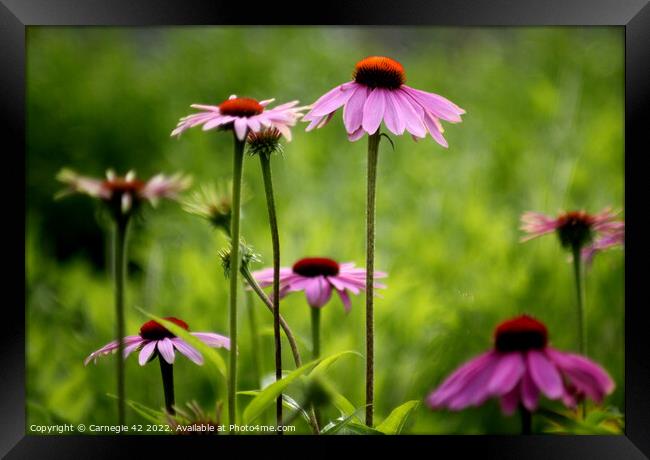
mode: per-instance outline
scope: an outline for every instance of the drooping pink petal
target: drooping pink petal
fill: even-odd
[[[140,366],[144,366],[152,355],[156,349],[157,341],[154,340],[147,343],[143,346],[138,359]]]
[[[178,351],[184,355],[193,362],[198,365],[203,365],[204,359],[201,353],[181,339],[177,337],[171,339],[174,346]]]
[[[337,292],[344,306],[344,308],[347,314],[351,309],[351,302],[350,298],[348,294],[345,290],[338,290],[337,288]]]
[[[521,352],[511,352],[505,354],[500,360],[490,380],[487,385],[488,389],[492,394],[499,395],[503,395],[510,392],[519,382],[525,371],[525,364]]]
[[[357,84],[353,82],[349,82],[350,83],[337,86],[324,95],[319,98],[313,105],[312,110],[306,115],[311,116],[323,116],[335,111],[346,103],[352,95],[353,93],[352,89],[356,88]],[[348,84],[353,83],[353,85]]]
[[[444,406],[455,396],[483,369],[493,363],[496,358],[496,353],[492,350],[475,357],[468,361],[446,378],[438,388],[429,394],[427,398],[427,404],[432,408],[439,408]]]
[[[161,340],[157,341],[157,348],[160,354],[164,360],[170,364],[173,364],[175,357],[174,348],[173,344],[169,338],[166,337]]]
[[[592,361],[582,356],[570,353],[561,352],[550,347],[546,349],[546,354],[553,363],[565,374],[578,390],[582,392],[597,402],[601,402],[605,395],[609,394],[614,390],[615,386],[614,382],[604,369]]]
[[[425,109],[434,114],[434,116],[453,123],[462,121],[460,115],[464,114],[465,111],[447,99],[439,95],[415,89],[403,84],[401,90],[403,91],[411,97]]]
[[[386,104],[384,114],[384,121],[388,129],[395,135],[403,135],[406,126],[404,121],[398,108],[398,103],[392,91],[386,91]]]
[[[519,383],[507,393],[503,395],[500,399],[500,405],[502,412],[506,415],[512,415],[518,407],[520,401],[521,389],[521,383]]]
[[[561,376],[556,367],[547,357],[544,353],[536,350],[529,350],[527,353],[527,361],[529,373],[537,387],[550,399],[558,399],[563,395],[564,389]]]
[[[385,91],[380,88],[375,88],[368,96],[363,107],[363,115],[362,128],[369,134],[374,134],[378,129],[384,116],[385,104]]]
[[[364,105],[368,97],[368,90],[365,86],[359,85],[353,90],[353,94],[344,106],[343,113],[344,124],[347,132],[352,133],[356,131],[362,125]]]
[[[488,384],[503,357],[496,352],[490,361],[482,368],[469,380],[465,384],[458,392],[455,396],[450,399],[447,406],[450,410],[460,410],[470,406],[478,406],[484,402],[493,395],[488,388]]]
[[[118,343],[116,340],[110,342],[99,349],[90,354],[84,361],[85,367],[93,359],[95,363],[98,357],[107,355],[115,352],[118,348]],[[124,343],[125,351],[130,345],[135,344],[136,348],[142,343],[143,339],[139,336],[130,336],[124,337],[123,342]]]
[[[241,141],[243,141],[246,137],[248,126],[247,120],[244,118],[237,118],[234,122],[234,127],[237,138]]]
[[[305,286],[305,293],[309,306],[317,308],[322,307],[331,295],[331,286],[326,282],[322,276],[318,276],[311,279]]]
[[[394,96],[397,103],[397,108],[398,112],[404,121],[406,126],[406,130],[414,136],[421,138],[424,138],[426,134],[426,129],[423,120],[423,111],[421,107],[414,105],[408,95],[401,90],[397,90],[392,93]]]
[[[361,127],[352,133],[348,133],[348,140],[352,142],[354,142],[360,139],[365,133],[363,127]]]
[[[521,230],[529,234],[521,239],[522,242],[527,241],[542,235],[553,232],[558,228],[559,223],[557,219],[538,212],[528,211],[521,216]]]
[[[230,339],[227,337],[219,334],[208,332],[192,332],[191,335],[195,336],[208,345],[212,347],[219,348],[225,348],[230,350]]]
[[[439,122],[430,113],[425,110],[424,122],[427,129],[431,135],[434,140],[440,145],[448,149],[448,144],[446,140],[442,134],[443,130]]]
[[[528,369],[524,374],[521,383],[521,397],[522,403],[527,410],[531,411],[535,411],[537,408],[540,390],[539,389],[534,382]]]

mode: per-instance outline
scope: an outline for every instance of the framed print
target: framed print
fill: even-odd
[[[134,448],[175,457],[196,449],[228,456],[269,447],[303,454],[314,448],[402,449],[402,445],[494,458],[647,458],[650,417],[647,317],[644,298],[646,256],[642,138],[648,122],[650,11],[646,1],[418,2],[324,5],[317,17],[288,7],[264,10],[222,2],[4,2],[0,8],[6,172],[6,326],[3,336],[2,451],[8,458],[114,456]]]

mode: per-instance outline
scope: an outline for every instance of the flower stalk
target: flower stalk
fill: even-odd
[[[320,308],[310,308],[311,312],[312,341],[312,358],[316,359],[320,357],[320,315],[321,311]]]
[[[520,405],[521,429],[521,435],[528,435],[532,434],[532,413],[522,405]]]
[[[127,265],[127,259],[126,254],[129,218],[129,214],[118,214],[115,218],[115,225],[113,251],[113,267],[115,291],[116,336],[117,344],[117,354],[116,365],[118,408],[118,423],[122,426],[125,422],[125,381],[124,348],[125,324],[124,303]]]
[[[378,148],[380,140],[380,133],[378,129],[374,134],[368,136],[367,190],[366,217],[366,273],[371,275],[366,277],[366,406],[365,421],[367,426],[373,427],[374,402],[374,280],[372,275],[374,271],[375,239],[375,203],[378,154]]]
[[[582,253],[582,246],[578,244],[573,244],[572,249],[574,276],[576,288],[578,327],[578,338],[580,354],[587,355],[587,345],[586,326],[585,322],[586,318],[584,300],[584,288],[581,251]]]
[[[269,217],[269,224],[272,242],[273,262],[273,296],[272,300],[273,306],[273,327],[274,333],[275,365],[276,381],[282,380],[282,361],[280,327],[280,262],[280,248],[279,235],[275,202],[274,197],[271,165],[270,162],[270,155],[260,154],[259,156],[262,171]],[[278,427],[282,425],[282,413],[283,409],[282,402],[282,393],[276,398],[276,419]],[[277,433],[282,434],[281,429]]]
[[[166,361],[160,356],[158,356],[158,359],[160,366],[162,378],[164,394],[165,403],[165,407],[168,414],[173,415],[176,413],[174,408],[175,402],[174,390],[173,373],[173,364],[171,364]]]
[[[255,381],[259,384],[261,381],[262,370],[261,372],[261,364],[259,354],[259,335],[256,315],[255,313],[253,292],[249,291],[246,291],[246,304],[249,322],[249,329],[251,337],[251,355],[253,363],[254,375]]]
[[[231,272],[230,281],[229,330],[232,353],[229,353],[228,405],[229,424],[235,424],[237,411],[236,403],[237,383],[237,293],[240,256],[240,218],[241,188],[243,172],[244,140],[240,140],[233,131],[234,146],[233,163],[232,205],[231,236]]]

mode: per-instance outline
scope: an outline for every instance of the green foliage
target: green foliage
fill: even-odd
[[[575,28],[301,27],[27,28],[27,248],[27,423],[113,423],[116,403],[105,394],[115,393],[114,356],[101,358],[96,365],[82,366],[84,357],[115,338],[110,256],[111,232],[100,206],[86,196],[52,200],[61,187],[54,175],[65,166],[87,175],[102,176],[109,167],[121,174],[133,168],[142,179],[159,172],[192,174],[197,185],[230,180],[232,139],[224,133],[192,129],[176,140],[168,136],[180,117],[193,112],[190,103],[216,104],[231,94],[310,104],[335,85],[349,80],[355,63],[366,55],[383,54],[397,58],[405,68],[409,85],[444,95],[468,111],[461,124],[443,123],[450,147],[446,151],[429,139],[415,142],[408,136],[391,136],[395,149],[383,138],[379,152],[376,268],[390,274],[375,303],[376,355],[376,419],[383,420],[404,401],[421,400],[461,363],[491,347],[491,331],[498,322],[517,313],[531,313],[547,323],[553,347],[577,351],[575,292],[567,254],[552,235],[521,245],[518,216],[527,210],[623,208],[623,67],[624,29],[603,27]],[[347,142],[339,112],[326,127],[306,134],[301,122],[281,155],[272,157],[284,267],[305,256],[326,256],[364,266],[365,141]],[[135,220],[130,232],[126,325],[128,334],[136,334],[144,319],[133,305],[159,316],[176,316],[187,321],[192,331],[212,331],[228,335],[227,288],[217,254],[228,240],[202,219],[183,212],[179,204],[166,202]],[[586,307],[590,357],[606,367],[618,387],[604,404],[624,408],[624,253],[615,250],[598,255],[586,276]],[[421,407],[406,425],[406,433],[517,433],[519,418],[502,416],[496,401],[454,414]],[[346,315],[336,296],[322,311],[322,352],[325,357],[347,349],[364,352],[364,301],[359,295]],[[324,422],[348,416],[364,405],[364,360],[346,358],[327,371],[332,404],[320,411]],[[271,248],[259,161],[246,157],[244,174],[249,198],[243,210],[242,233],[270,266]],[[206,408],[225,398],[225,384],[180,355],[174,366],[177,404],[193,400]],[[126,361],[127,398],[148,407],[162,408],[163,397],[158,366],[139,366],[133,354]],[[302,293],[284,298],[281,311],[295,334],[304,357],[310,349],[309,311]],[[242,297],[240,316],[240,389],[258,388],[250,355],[250,335]],[[272,336],[262,334],[260,352],[264,374],[273,370]],[[271,330],[272,316],[257,302],[260,331]],[[361,432],[359,417],[353,417],[338,433]],[[286,371],[294,370],[286,341],[282,356]],[[542,406],[557,412],[561,404],[542,399]],[[290,397],[302,402],[300,388],[291,387]],[[298,432],[309,433],[309,427],[298,418]],[[129,423],[142,418],[129,410]]]

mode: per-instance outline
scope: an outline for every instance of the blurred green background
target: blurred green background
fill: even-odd
[[[28,28],[27,205],[27,423],[111,423],[115,422],[114,381],[114,356],[84,368],[83,358],[113,338],[113,302],[110,269],[110,226],[98,203],[84,196],[54,202],[57,170],[66,166],[88,175],[101,176],[109,166],[122,173],[134,167],[140,177],[180,171],[193,175],[195,187],[231,176],[231,137],[215,131],[190,130],[178,140],[169,136],[179,117],[191,113],[190,103],[217,104],[232,93],[263,99],[275,96],[278,104],[295,98],[308,105],[334,86],[350,79],[354,63],[368,55],[388,55],[404,64],[409,85],[444,95],[468,111],[461,125],[444,124],[450,148],[445,151],[429,138],[416,144],[409,136],[394,137],[395,151],[386,141],[381,143],[377,205],[377,268],[389,272],[388,287],[376,303],[377,421],[404,401],[423,398],[462,362],[490,347],[493,328],[499,321],[526,311],[547,323],[553,346],[576,351],[576,321],[571,264],[553,236],[520,244],[519,215],[527,209],[555,213],[561,209],[623,208],[623,28],[298,28],[294,27],[74,28]],[[301,122],[284,154],[273,159],[284,266],[303,256],[326,256],[364,266],[365,142],[348,143],[339,113],[325,128],[307,134]],[[169,202],[144,213],[131,229],[127,306],[184,318],[192,329],[227,333],[227,287],[216,252],[227,243],[203,221]],[[587,310],[591,357],[604,365],[618,385],[606,402],[624,409],[623,252],[617,250],[598,255],[587,275]],[[495,400],[482,407],[452,414],[419,408],[407,426],[408,433],[513,433],[519,429],[518,417],[502,417]],[[360,295],[347,316],[336,296],[323,311],[323,355],[345,350],[364,351],[364,301]],[[259,161],[245,161],[245,179],[250,198],[244,209],[243,234],[270,266],[270,243]],[[176,368],[177,403],[195,400],[208,411],[225,395],[224,381],[213,383],[205,369],[179,358]],[[127,360],[127,398],[158,409],[163,403],[158,366],[139,367],[133,356]],[[364,362],[353,355],[335,364],[329,374],[337,389],[359,407],[364,404]],[[301,340],[303,355],[309,356],[309,310],[301,293],[283,301],[283,313]],[[240,388],[254,389],[248,324],[242,307]],[[257,318],[262,321],[264,372],[273,372],[271,315],[258,303]],[[127,308],[127,331],[134,335],[145,318],[136,309]],[[129,422],[143,422],[138,413],[128,412]],[[285,346],[286,367],[292,362]],[[545,407],[559,407],[543,399]]]

